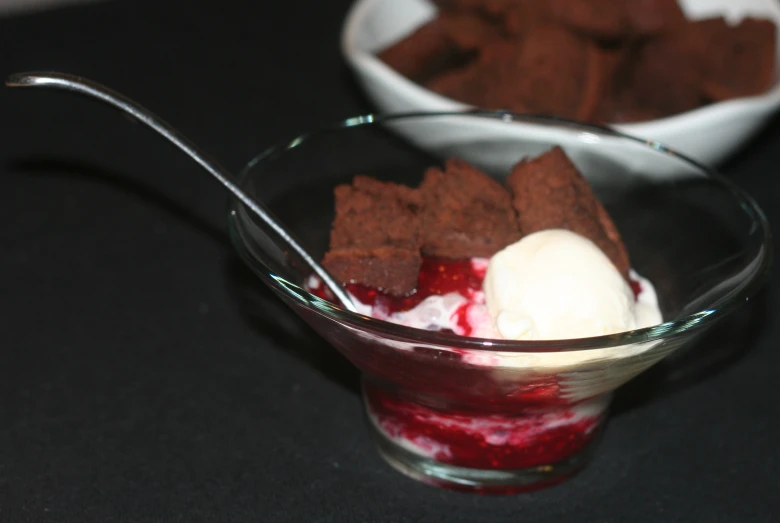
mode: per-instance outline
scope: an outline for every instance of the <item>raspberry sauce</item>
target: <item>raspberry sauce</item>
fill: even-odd
[[[475,469],[518,470],[558,463],[583,450],[597,436],[607,403],[600,399],[583,404],[559,409],[541,410],[520,415],[463,413],[434,409],[406,401],[381,388],[366,384],[364,390],[369,415],[384,435],[414,453],[447,464]]]
[[[454,260],[432,257],[424,257],[420,270],[417,288],[410,295],[401,297],[391,296],[378,289],[352,283],[346,285],[347,290],[363,304],[383,310],[388,314],[411,310],[429,296],[457,293],[469,300],[482,291],[482,285],[487,269],[487,260],[476,261],[469,259]],[[322,284],[308,286],[308,290],[320,298],[332,300],[330,294]],[[640,282],[632,279],[629,283],[636,299],[642,290]],[[466,322],[465,312],[457,320],[461,323]],[[467,325],[463,324],[464,330],[470,330]]]
[[[389,313],[411,310],[426,298],[433,295],[444,295],[450,293],[457,293],[467,298],[471,298],[475,292],[481,291],[486,269],[475,265],[469,259],[459,260],[453,260],[430,257],[424,257],[420,271],[417,288],[412,294],[404,297],[396,297],[390,296],[378,290],[358,284],[350,284],[346,286],[350,293],[362,303],[374,307],[381,307]]]
[[[387,440],[413,454],[442,464],[471,469],[505,471],[543,470],[564,463],[572,463],[571,458],[584,454],[597,437],[605,418],[610,395],[605,395],[574,404],[566,398],[556,374],[539,372],[518,381],[501,376],[501,367],[491,361],[492,355],[489,351],[476,356],[471,352],[453,348],[442,353],[435,366],[427,366],[415,358],[416,346],[409,352],[393,350],[367,342],[358,353],[356,364],[364,371],[364,397],[368,415],[375,429]],[[416,291],[405,297],[393,297],[378,290],[355,284],[347,284],[348,291],[360,302],[371,307],[374,315],[381,318],[413,309],[427,298],[455,293],[467,300],[452,312],[451,323],[454,332],[468,336],[477,326],[469,308],[484,306],[482,284],[487,268],[487,260],[452,260],[436,258],[424,258]],[[504,493],[525,491],[552,485],[567,478],[565,474],[532,485],[480,488],[430,480],[439,486],[489,493]],[[311,280],[310,291],[325,299],[329,298],[326,288],[319,281]],[[642,290],[640,282],[633,280],[629,283],[636,298]]]

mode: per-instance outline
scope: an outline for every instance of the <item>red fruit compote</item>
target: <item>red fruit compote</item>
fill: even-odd
[[[416,479],[450,488],[488,493],[507,493],[531,490],[558,483],[578,471],[586,461],[604,423],[612,389],[631,376],[611,375],[604,363],[618,354],[621,348],[565,353],[517,353],[412,344],[361,334],[365,347],[342,346],[343,352],[364,371],[364,391],[367,413],[381,452],[392,465]],[[424,258],[415,294],[401,298],[391,297],[376,289],[351,284],[346,287],[365,315],[416,328],[443,331],[470,337],[497,338],[486,308],[482,284],[488,264],[488,259],[452,260]],[[632,272],[632,286],[637,301],[655,304],[656,298],[651,284]],[[327,300],[330,294],[315,276],[305,284],[311,292]]]

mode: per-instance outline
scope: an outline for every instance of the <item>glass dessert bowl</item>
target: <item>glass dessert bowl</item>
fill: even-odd
[[[253,158],[242,174],[244,188],[267,204],[315,257],[324,255],[334,214],[333,188],[360,175],[416,186],[425,169],[453,157],[463,158],[494,178],[503,179],[520,159],[535,157],[559,145],[587,180],[621,233],[634,271],[653,284],[664,323],[615,334],[579,339],[525,341],[468,337],[445,331],[418,329],[350,312],[310,292],[311,275],[304,262],[283,248],[276,234],[235,201],[229,219],[232,239],[241,257],[268,287],[361,370],[368,425],[382,456],[396,469],[413,478],[438,486],[488,493],[512,493],[556,484],[580,470],[591,456],[604,426],[613,391],[697,336],[751,297],[761,285],[771,260],[770,232],[762,213],[755,203],[732,183],[668,149],[606,129],[554,119],[477,111],[468,113],[438,113],[361,117],[348,120],[335,129],[302,136]],[[436,259],[424,261],[421,281],[442,268]],[[480,280],[484,274],[462,265],[464,280]],[[400,138],[414,137],[415,146]]]

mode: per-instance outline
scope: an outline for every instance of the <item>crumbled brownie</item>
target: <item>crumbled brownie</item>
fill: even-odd
[[[464,103],[485,108],[547,114],[588,122],[605,123],[650,120],[681,113],[714,101],[758,94],[770,88],[775,78],[776,60],[775,24],[769,20],[748,18],[732,29],[722,18],[694,21],[687,20],[678,0],[432,0],[438,8],[436,31],[429,27],[425,39],[437,45],[417,46],[411,41],[426,35],[413,35],[384,53],[411,53],[413,57],[386,57],[389,64],[398,59],[404,63],[396,69],[433,91]],[[428,59],[428,51],[442,53],[438,62]]]
[[[420,188],[423,202],[421,217],[423,243],[422,250],[423,255],[450,258],[488,257],[520,238],[509,192],[498,182],[463,160],[449,159],[443,170],[435,166],[427,170]]]
[[[380,289],[394,295],[404,295],[414,290],[421,262],[420,251],[421,244],[419,210],[421,199],[418,191],[409,187],[383,182],[364,176],[355,176],[352,185],[341,185],[335,188],[335,217],[330,237],[330,249],[323,259],[324,267],[343,283],[357,283]]]
[[[442,11],[451,10],[473,13],[500,27],[505,38],[516,38],[524,34],[533,27],[541,23],[549,22],[549,11],[546,2],[535,0],[457,0],[450,3],[448,7],[443,8]]]
[[[349,248],[333,250],[327,253],[323,261],[323,266],[338,280],[343,284],[355,283],[364,285],[371,288],[375,288],[394,296],[405,296],[413,292],[417,285],[419,273],[422,262],[419,252],[395,247],[378,247],[373,249]]]
[[[549,10],[546,3],[535,0],[526,0],[521,2],[514,2],[504,9],[502,16],[504,33],[510,38],[519,38],[524,36],[535,27],[551,22]]]
[[[559,228],[568,229],[593,241],[610,259],[627,280],[630,267],[627,253],[616,227],[588,183],[559,146],[534,159],[521,161],[515,166],[507,179],[507,183],[513,194],[512,203],[517,212],[519,229],[524,236],[544,229]]]
[[[620,61],[620,52],[606,49],[588,43],[587,48],[587,58],[586,63],[588,68],[585,83],[582,90],[582,98],[575,117],[577,120],[589,122],[597,119],[603,100],[609,91],[614,73]]]
[[[608,122],[630,121],[652,115],[656,117],[675,114],[693,109],[701,105],[703,101],[700,87],[701,79],[701,58],[698,43],[686,29],[680,29],[639,43],[625,52],[615,72],[603,99],[599,113],[601,120]]]
[[[359,247],[366,246],[370,247],[390,245],[397,247],[413,249],[419,248],[419,221],[417,214],[421,202],[419,192],[406,186],[377,180],[367,176],[356,176],[351,185],[340,185],[334,189],[336,214],[330,240],[331,248]]]
[[[436,17],[379,53],[378,57],[400,73],[415,81],[424,81],[438,73],[463,64],[471,60],[482,46],[501,38],[503,33],[500,26],[474,13],[462,11],[443,11]]]
[[[717,101],[738,97],[755,95],[765,91],[773,84],[776,64],[776,27],[771,21],[752,18],[745,18],[736,26],[709,35],[707,40],[709,51],[705,56],[703,90],[710,99]]]
[[[569,118],[576,118],[587,109],[584,105],[583,86],[588,83],[588,76],[592,71],[590,61],[597,56],[589,50],[592,44],[561,28],[553,26],[540,26],[534,28],[525,35],[514,58],[496,66],[497,72],[493,78],[496,84],[494,88],[503,90],[509,107],[520,107],[535,113],[551,114]],[[517,82],[520,77],[523,81]]]
[[[437,17],[413,31],[379,53],[378,58],[403,75],[414,81],[422,81],[440,72],[461,61],[460,52],[453,44],[447,32],[447,24],[443,23],[441,18]]]
[[[730,27],[723,17],[691,21],[670,22],[662,33],[624,48],[623,57],[613,76],[601,101],[596,120],[607,122],[624,122],[650,120],[684,112],[700,106],[709,99],[715,101],[738,96],[747,96],[765,91],[773,83],[775,68],[775,24],[765,20],[746,19],[736,27]]]
[[[631,35],[635,37],[646,37],[668,31],[685,23],[686,19],[684,13],[676,0],[622,0],[622,6],[626,25]]]
[[[478,61],[463,67],[446,71],[434,77],[424,84],[426,88],[443,96],[457,100],[463,103],[479,106],[490,107],[482,103],[484,99],[484,83],[479,72],[480,66]]]
[[[501,32],[500,28],[481,17],[475,14],[460,12],[442,12],[438,18],[442,24],[447,38],[453,46],[464,54],[477,52],[481,47],[501,38]]]
[[[549,0],[542,2],[532,0],[515,1],[510,4],[517,7],[505,9],[508,14],[515,10],[527,14],[526,18],[535,22],[558,23],[586,37],[601,41],[614,42],[629,38],[645,37],[658,34],[674,27],[685,20],[685,15],[676,0]]]
[[[627,28],[625,24],[623,6],[614,0],[546,0],[547,8],[552,19],[566,27],[581,34],[595,39],[616,40],[626,35]]]
[[[445,96],[479,107],[497,109],[507,109],[515,111],[524,111],[528,109],[514,96],[512,88],[495,81],[495,71],[506,66],[517,55],[517,43],[502,41],[497,41],[481,48],[477,60],[463,67],[445,72],[435,77],[425,84],[427,88]]]
[[[425,84],[431,90],[479,107],[558,115],[563,117],[584,119],[590,117],[596,104],[602,84],[600,77],[589,78],[599,74],[599,55],[593,46],[566,30],[553,26],[534,27],[520,42],[497,41],[483,47],[477,60],[466,67],[449,72],[435,78]]]

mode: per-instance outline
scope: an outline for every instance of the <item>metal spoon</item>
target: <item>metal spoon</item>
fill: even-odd
[[[325,284],[344,308],[356,313],[356,308],[347,293],[325,269],[299,244],[288,230],[273,218],[269,210],[260,202],[253,199],[239,187],[235,177],[199,149],[170,125],[150,111],[128,98],[100,84],[85,78],[69,74],[52,72],[29,72],[13,74],[7,78],[6,85],[10,87],[42,87],[55,88],[72,91],[94,98],[123,111],[159,133],[192,158],[217,179],[245,205],[269,226],[290,249],[298,254],[304,261]]]

